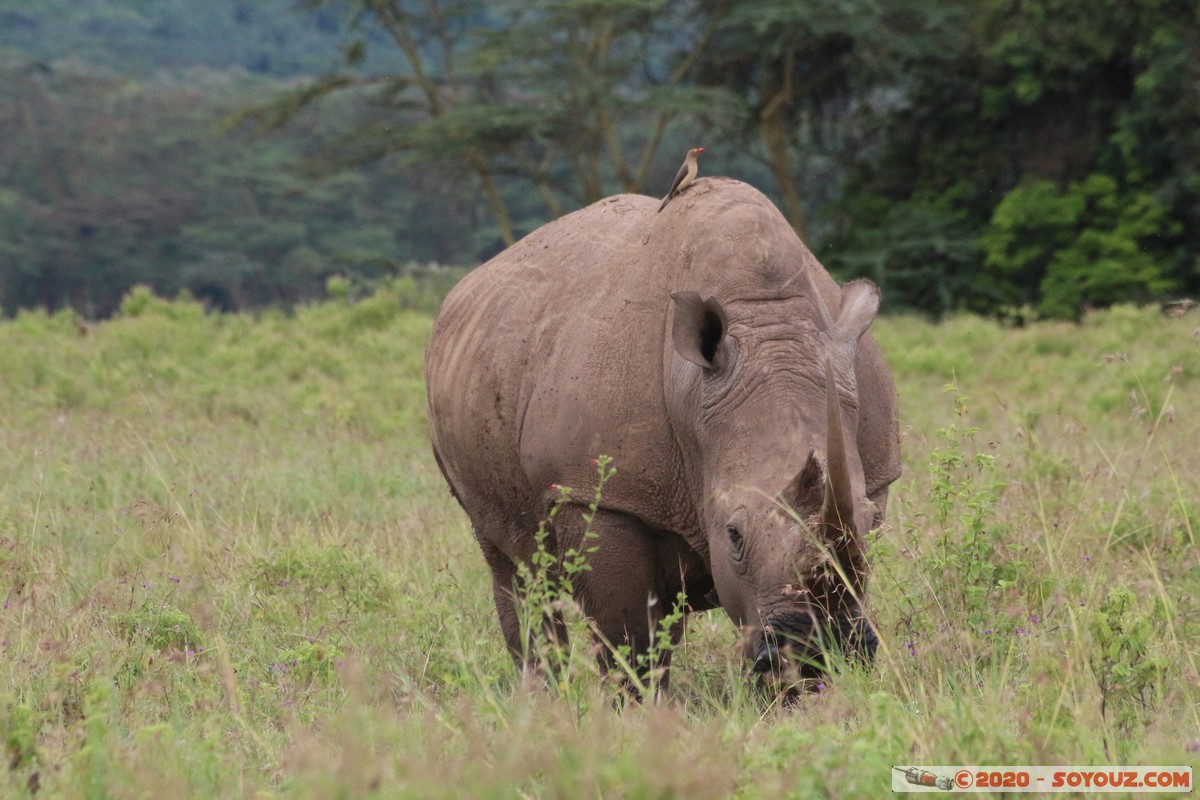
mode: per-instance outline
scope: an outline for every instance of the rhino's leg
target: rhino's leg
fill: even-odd
[[[618,648],[629,647],[629,665],[634,668],[642,685],[647,685],[651,671],[660,670],[659,685],[666,688],[671,649],[683,633],[683,623],[675,624],[670,632],[671,642],[652,648],[652,632],[657,632],[660,621],[674,602],[679,591],[661,567],[662,548],[659,534],[631,515],[602,509],[597,512],[589,528],[597,538],[586,539],[582,508],[570,507],[561,510],[555,522],[560,556],[572,548],[585,554],[588,569],[574,577],[576,597],[605,644]],[[614,654],[602,646],[599,657],[602,669],[620,675]],[[631,683],[626,680],[624,685],[632,691]],[[593,546],[596,552],[586,553]]]
[[[480,545],[492,575],[493,596],[501,629],[507,646],[510,652],[520,665],[524,652],[520,635],[520,626],[515,603],[514,594],[517,571],[513,563],[498,547],[480,537]]]
[[[517,565],[499,548],[483,537],[478,537],[486,561],[492,573],[493,597],[505,643],[523,677],[528,680],[541,681],[545,679],[544,668],[538,656],[539,646],[537,642],[527,640],[522,634],[521,620],[518,611],[522,590]],[[544,642],[557,645],[550,650],[564,651],[567,639],[566,628],[560,611],[552,609],[543,616],[541,631]],[[553,671],[558,665],[551,665]]]

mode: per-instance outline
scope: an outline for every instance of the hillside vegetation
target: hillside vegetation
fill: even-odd
[[[209,0],[29,0],[0,8],[0,311],[71,308],[91,320],[109,317],[132,286],[146,283],[167,297],[184,288],[222,310],[285,307],[325,298],[326,279],[344,275],[367,291],[422,264],[475,266],[546,222],[618,192],[663,195],[686,149],[702,145],[701,174],[734,176],[764,190],[806,243],[839,278],[869,277],[883,288],[887,312],[919,312],[935,318],[968,310],[997,317],[1078,319],[1087,309],[1200,294],[1200,9],[1193,0],[839,0]]]
[[[692,618],[663,703],[616,711],[613,686],[594,673],[582,642],[556,691],[523,687],[500,640],[483,560],[429,453],[420,370],[431,318],[412,284],[397,284],[362,301],[299,306],[294,314],[206,315],[196,303],[161,301],[141,289],[127,297],[117,318],[92,326],[72,314],[24,313],[0,325],[0,722],[9,762],[0,775],[0,795],[45,798],[611,797],[886,797],[893,764],[1200,764],[1200,550],[1200,319],[1126,306],[1087,315],[1081,324],[1042,323],[1015,330],[965,316],[936,327],[913,318],[881,318],[873,328],[895,372],[900,395],[905,469],[873,548],[869,606],[883,641],[874,670],[848,669],[789,710],[751,688],[735,651],[736,633],[720,611]]]
[[[345,8],[333,7],[309,14],[296,14],[293,0],[211,0],[201,3],[179,0],[24,0],[0,10],[0,57],[17,54],[41,62],[71,61],[140,80],[158,73],[201,69],[234,70],[282,79],[321,72],[337,60],[344,45]]]

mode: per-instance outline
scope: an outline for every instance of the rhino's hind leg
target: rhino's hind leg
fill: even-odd
[[[665,571],[661,567],[662,550],[659,533],[632,516],[602,509],[597,512],[590,527],[596,538],[585,539],[581,508],[573,506],[561,510],[555,522],[560,556],[571,549],[585,553],[587,568],[575,577],[575,596],[601,638],[599,658],[602,669],[618,678],[635,697],[639,693],[626,672],[626,665],[633,669],[642,686],[656,685],[666,688],[671,651],[683,632],[682,620],[671,628],[669,641],[652,648],[652,632],[657,632],[661,619],[670,611],[682,584],[680,580],[671,580],[670,573],[679,574],[677,565]],[[625,649],[625,665],[620,664],[609,647]]]

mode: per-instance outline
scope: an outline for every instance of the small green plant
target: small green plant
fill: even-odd
[[[562,690],[569,690],[572,673],[579,664],[574,651],[568,650],[563,634],[566,630],[564,619],[565,612],[578,609],[574,599],[576,582],[583,573],[591,571],[587,559],[599,549],[594,543],[599,537],[591,528],[599,509],[604,487],[616,472],[611,457],[602,455],[595,460],[597,479],[592,499],[581,514],[582,532],[579,545],[558,553],[559,542],[552,532],[555,520],[564,508],[572,503],[573,490],[569,487],[554,485],[558,494],[545,520],[536,532],[536,548],[528,564],[518,564],[519,589],[517,606],[525,663],[538,663],[550,684]]]
[[[30,765],[36,757],[36,725],[33,711],[26,703],[7,700],[0,709],[0,726],[5,732],[5,753],[10,771],[22,769]]]
[[[116,616],[114,621],[117,632],[131,644],[144,644],[155,650],[195,648],[202,640],[199,629],[187,613],[171,605],[146,604]]]
[[[1106,756],[1119,761],[1128,758],[1133,750],[1137,733],[1154,708],[1160,692],[1160,686],[1167,664],[1154,650],[1154,630],[1156,609],[1142,606],[1129,588],[1121,586],[1109,589],[1088,625],[1093,638],[1093,648],[1089,663],[1101,694],[1101,715],[1107,728],[1104,739]]]
[[[269,665],[269,672],[272,678],[285,681],[296,686],[328,685],[333,683],[337,675],[337,664],[342,655],[342,650],[337,645],[315,640],[304,640],[279,652],[276,660]]]
[[[956,608],[946,610],[961,614],[974,628],[993,627],[1000,623],[992,621],[994,595],[1013,587],[1025,565],[1008,551],[1001,527],[994,520],[996,503],[1006,484],[996,475],[994,455],[977,452],[975,440],[978,428],[963,424],[968,410],[966,398],[954,384],[947,384],[944,391],[953,395],[957,420],[937,431],[945,445],[931,452],[929,460],[934,525],[937,529],[933,551],[923,559],[934,585],[948,589],[943,596],[954,601]]]
[[[629,645],[622,645],[618,650],[617,664],[621,668],[623,680],[641,697],[655,697],[663,684],[667,665],[675,647],[673,630],[682,623],[686,615],[686,593],[680,592],[674,600],[671,610],[660,619],[657,626],[651,629],[648,647],[631,658]]]
[[[308,608],[322,599],[332,600],[345,611],[376,611],[390,601],[393,595],[392,587],[376,563],[342,546],[328,546],[320,548],[301,546],[283,550],[272,559],[258,559],[257,570],[272,593],[285,594],[298,593],[305,596]]]
[[[579,576],[591,570],[587,558],[598,551],[598,534],[592,529],[605,485],[616,473],[611,457],[603,455],[595,459],[597,479],[592,498],[581,514],[583,530],[580,545],[569,547],[559,555],[554,552],[555,540],[549,530],[562,508],[572,502],[572,488],[557,486],[558,496],[537,535],[537,547],[530,564],[519,567],[522,589],[519,613],[522,623],[522,637],[528,649],[526,659],[532,652],[540,658],[552,684],[565,691],[570,691],[570,674],[581,666],[586,673],[595,670],[594,664],[579,665],[577,650],[566,651],[557,632],[562,629],[564,611],[578,610],[573,597]],[[614,647],[590,621],[583,621],[582,631],[610,649],[609,666],[624,688],[641,697],[654,697],[663,682],[664,668],[674,646],[672,632],[682,622],[686,612],[685,596],[681,593],[651,632],[648,648],[635,654],[627,643]]]
[[[94,798],[110,797],[113,768],[111,751],[112,725],[114,714],[113,691],[106,681],[96,681],[89,686],[84,701],[81,745],[71,758],[71,766],[85,797]]]

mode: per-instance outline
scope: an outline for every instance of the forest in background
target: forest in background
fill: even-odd
[[[169,297],[185,290],[220,309],[292,306],[336,292],[365,292],[400,277],[476,265],[542,223],[617,191],[662,195],[687,147],[703,145],[702,174],[727,174],[766,191],[821,260],[841,279],[868,276],[882,286],[889,310],[1078,318],[1087,308],[1200,293],[1200,8],[1183,0],[1123,0],[1102,5],[1076,0],[759,0],[423,0],[85,0],[0,3],[0,308],[72,308],[89,319],[112,315],[131,286],[142,283]]]

